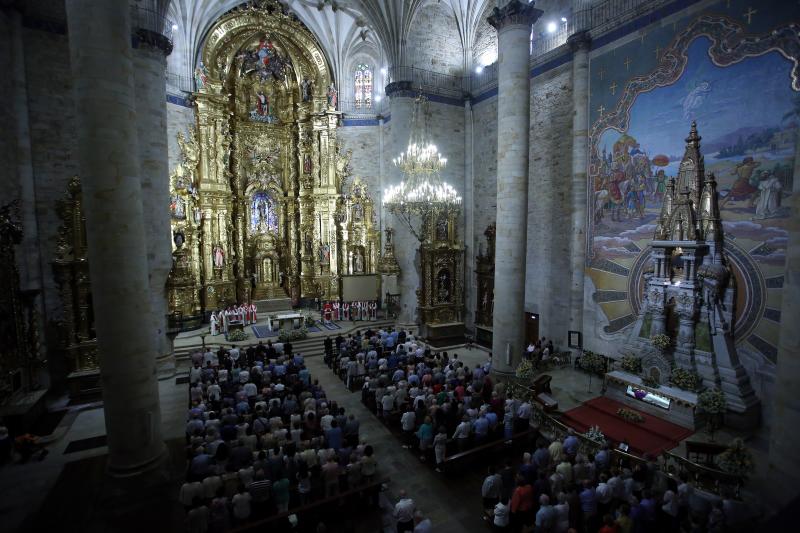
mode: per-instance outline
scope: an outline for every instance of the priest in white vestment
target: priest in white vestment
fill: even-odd
[[[215,336],[219,334],[219,329],[218,320],[215,312],[212,311],[210,318],[210,332],[212,336]]]

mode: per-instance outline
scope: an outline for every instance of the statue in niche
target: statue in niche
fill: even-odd
[[[446,214],[442,213],[438,217],[436,225],[436,240],[440,241],[444,241],[448,240],[448,220]]]
[[[259,90],[257,93],[256,111],[259,116],[269,116],[269,100],[262,90]]]
[[[362,222],[364,214],[363,207],[360,203],[356,203],[353,207],[353,215],[352,213],[353,222]]]
[[[363,253],[360,249],[356,249],[354,253],[353,262],[353,267],[354,273],[364,273],[364,258]]]
[[[450,273],[448,269],[444,269],[439,272],[437,279],[437,299],[439,303],[446,303],[450,301]]]
[[[177,249],[180,249],[183,245],[185,241],[185,237],[183,232],[179,231],[178,231],[176,232],[175,232],[173,237],[173,241]]]
[[[304,78],[301,84],[301,96],[303,102],[308,102],[312,100],[313,87],[312,83],[308,78]]]
[[[177,220],[182,220],[186,218],[186,203],[184,198],[180,194],[172,195],[170,206],[170,210],[173,218]]]
[[[328,107],[332,109],[336,109],[338,102],[338,92],[335,87],[333,83],[331,83],[328,89],[327,94],[327,99]]]
[[[241,61],[240,77],[254,72],[261,82],[271,79],[277,80],[282,79],[285,75],[287,67],[291,67],[291,60],[280,55],[268,35],[263,35],[255,49],[242,51],[236,58]]]
[[[303,161],[303,170],[304,174],[311,174],[312,172],[312,160],[310,155],[305,153]]]
[[[304,240],[304,246],[306,255],[313,255],[313,240],[311,236],[307,235],[306,236]]]
[[[224,267],[225,261],[225,256],[224,251],[220,245],[214,246],[213,255],[213,260],[215,268],[220,269]]]
[[[251,202],[251,227],[252,231],[265,232],[275,232],[278,228],[278,217],[274,202],[269,193],[262,191],[254,193]]]
[[[195,70],[195,76],[196,88],[198,91],[206,87],[208,80],[208,72],[207,68],[201,60],[198,67]]]
[[[350,163],[352,156],[352,150],[345,150],[347,151],[338,150],[336,157],[336,170],[337,176],[343,178],[351,174],[351,170]]]
[[[183,168],[181,175],[185,173],[189,183],[190,192],[195,191],[195,178],[197,166],[199,159],[200,146],[197,137],[196,131],[193,128],[188,131],[188,141],[181,131],[177,133],[177,140],[184,161],[181,165]]]
[[[326,264],[330,262],[330,245],[327,243],[321,243],[319,247],[319,260],[321,264]]]

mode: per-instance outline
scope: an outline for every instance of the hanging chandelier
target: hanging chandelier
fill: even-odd
[[[415,214],[424,218],[435,212],[460,208],[462,199],[454,187],[440,179],[440,173],[445,167],[447,162],[430,139],[427,128],[427,116],[428,100],[422,93],[415,100],[411,126],[411,133],[408,148],[392,161],[403,173],[404,179],[398,184],[384,190],[383,203],[388,210],[404,220],[418,239],[420,237],[411,224],[411,217]]]

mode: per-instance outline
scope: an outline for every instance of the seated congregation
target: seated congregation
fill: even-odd
[[[373,501],[380,485],[373,447],[359,437],[359,421],[328,398],[318,382],[312,379],[301,354],[293,353],[291,344],[269,343],[249,347],[240,355],[239,348],[199,351],[192,354],[194,365],[189,377],[189,405],[186,428],[187,456],[186,482],[181,486],[179,497],[187,512],[186,518],[188,531],[224,531],[233,526],[264,523],[286,527],[290,509],[294,512],[352,493],[354,500],[369,495],[367,501]]]

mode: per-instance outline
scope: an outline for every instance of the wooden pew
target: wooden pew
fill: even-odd
[[[276,514],[267,518],[247,523],[227,531],[234,533],[240,533],[260,531],[284,531],[290,529],[288,525],[288,517],[296,514],[300,522],[293,531],[315,531],[316,526],[319,521],[324,521],[339,507],[348,503],[355,503],[363,505],[365,495],[369,494],[377,504],[378,496],[381,486],[389,481],[389,477],[383,476],[370,483],[359,486],[340,493],[335,496],[318,500],[299,507],[292,508],[286,512]]]
[[[444,462],[442,466],[445,472],[452,472],[455,467],[461,466],[482,456],[500,449],[515,448],[529,445],[533,437],[539,433],[534,428],[530,428],[521,432],[512,435],[512,440],[510,444],[503,438],[490,441],[462,452],[451,455],[446,455]]]

